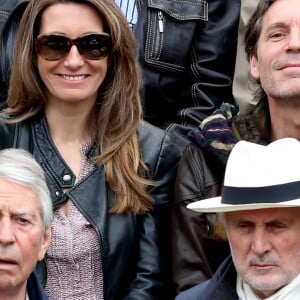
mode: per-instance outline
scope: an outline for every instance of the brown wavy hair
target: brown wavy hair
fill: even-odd
[[[87,4],[97,10],[103,21],[105,31],[111,35],[113,48],[109,60],[107,75],[99,90],[97,102],[91,113],[89,120],[93,125],[100,154],[96,159],[96,163],[104,165],[107,182],[116,194],[116,200],[111,213],[122,213],[131,212],[135,214],[145,213],[153,207],[153,201],[147,191],[155,183],[151,180],[146,178],[147,168],[141,157],[137,135],[137,128],[140,122],[142,112],[139,94],[140,84],[140,72],[138,67],[135,38],[128,25],[127,21],[113,0],[31,0],[28,5],[21,20],[19,33],[12,66],[12,72],[10,85],[8,93],[8,106],[4,111],[12,117],[13,122],[19,122],[43,112],[47,99],[44,85],[40,78],[36,65],[35,39],[39,32],[41,15],[46,8],[57,3],[76,3]]]

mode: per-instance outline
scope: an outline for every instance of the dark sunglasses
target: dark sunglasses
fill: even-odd
[[[72,46],[75,45],[81,55],[88,59],[93,60],[99,60],[109,55],[111,51],[112,45],[111,36],[107,33],[89,33],[75,39],[71,39],[61,34],[41,34],[37,36],[36,41],[36,48],[39,55],[48,61],[52,61],[59,60],[65,57],[69,52]]]

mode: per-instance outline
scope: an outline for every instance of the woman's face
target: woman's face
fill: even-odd
[[[107,56],[98,60],[90,60],[79,53],[77,46],[73,45],[67,55],[59,60],[51,61],[45,59],[38,55],[37,60],[37,65],[40,76],[46,87],[48,92],[47,97],[47,105],[51,103],[69,104],[73,105],[84,102],[89,107],[93,105],[96,100],[98,90],[102,83],[106,75],[108,66],[108,60]],[[64,4],[56,4],[49,7],[43,12],[41,19],[40,34],[62,34],[71,39],[75,39],[87,33],[100,33],[104,32],[102,21],[96,10],[85,4],[69,3]]]

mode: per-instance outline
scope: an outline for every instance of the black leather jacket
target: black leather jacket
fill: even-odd
[[[240,0],[139,0],[139,16],[135,31],[138,44],[139,58],[143,76],[143,86],[142,95],[145,119],[151,123],[171,132],[178,138],[178,142],[183,145],[189,142],[187,133],[191,129],[197,127],[202,119],[211,114],[219,107],[222,102],[233,102],[231,88],[236,56],[237,36],[240,8]]]
[[[29,150],[44,169],[55,209],[69,198],[92,225],[98,234],[104,269],[104,287],[105,299],[111,300],[120,299],[152,300],[163,299],[170,299],[170,291],[166,291],[166,282],[170,277],[169,263],[170,255],[170,208],[173,198],[174,181],[179,155],[177,148],[171,143],[166,133],[145,122],[141,123],[138,133],[142,156],[149,169],[149,177],[158,182],[150,191],[155,203],[154,209],[149,213],[135,217],[131,214],[113,214],[107,213],[113,204],[115,196],[106,182],[103,166],[99,167],[77,184],[73,185],[75,180],[74,175],[62,159],[50,138],[44,117],[14,125],[0,125],[0,148],[14,147]],[[46,275],[45,264],[40,264],[36,270],[40,278],[45,283]],[[71,180],[64,182],[64,175],[71,174]],[[92,148],[88,156],[93,156],[96,150]],[[63,193],[62,188],[69,188],[69,192]]]

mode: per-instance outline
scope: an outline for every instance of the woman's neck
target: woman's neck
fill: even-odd
[[[90,129],[88,126],[92,122],[88,122],[89,114],[88,112],[80,111],[66,111],[54,109],[50,108],[45,109],[45,114],[51,137],[55,140],[68,141],[80,141],[81,143],[87,140],[90,136]]]

